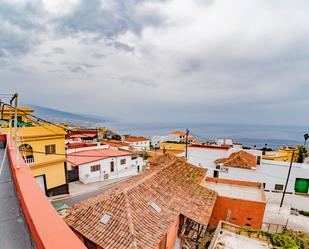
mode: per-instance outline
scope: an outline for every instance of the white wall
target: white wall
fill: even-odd
[[[66,150],[67,154],[73,153],[75,152],[84,151],[98,149],[107,149],[111,147],[108,145],[100,145],[100,143],[97,143],[97,146],[92,146],[86,147],[76,148],[68,149]]]
[[[256,170],[250,169],[242,169],[240,168],[228,167],[228,173],[220,172],[219,170],[219,178],[232,179],[265,183],[266,184],[265,189],[268,190],[275,190],[275,184],[285,185],[286,180],[289,168],[289,162],[285,162],[269,160],[261,160],[261,165],[257,165]],[[208,168],[207,176],[213,177],[216,169],[216,165],[214,162],[216,159],[226,157],[234,151],[230,149],[228,151],[218,150],[205,149],[201,148],[189,147],[188,150],[188,162],[201,167]],[[300,178],[309,179],[309,165],[305,164],[293,163],[293,168],[292,168],[287,188],[287,192],[294,192],[294,189],[296,178]],[[248,150],[247,152],[258,155],[262,152],[255,150]]]
[[[151,145],[155,148],[160,148],[160,143],[168,141],[180,142],[180,140],[179,136],[173,135],[168,135],[164,136],[153,136],[151,139]]]
[[[143,159],[139,157],[133,160],[132,161],[131,156],[121,156],[119,157],[112,157],[89,163],[79,166],[79,180],[84,183],[88,183],[106,180],[104,175],[108,174],[108,179],[113,179],[123,177],[132,176],[138,174],[138,168],[142,169],[145,163]],[[100,171],[91,172],[91,166],[100,164]],[[110,162],[114,160],[114,172],[110,172]],[[125,159],[126,163],[123,165],[120,164],[121,159]]]
[[[150,141],[148,140],[144,140],[146,141],[133,142],[129,142],[130,146],[134,149],[132,150],[139,151],[149,151],[150,149]]]

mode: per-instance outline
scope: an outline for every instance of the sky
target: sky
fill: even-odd
[[[303,0],[155,0],[18,0],[0,0],[0,93],[8,93],[19,92],[21,103],[39,105],[71,112],[94,114],[106,117],[123,119],[135,122],[196,122],[289,125],[309,125],[309,0]]]

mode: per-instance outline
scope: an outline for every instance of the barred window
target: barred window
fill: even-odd
[[[122,165],[126,164],[126,159],[121,159],[120,162],[121,166]]]
[[[100,170],[100,165],[95,165],[91,166],[91,172],[101,171]]]
[[[56,145],[54,144],[50,145],[45,145],[45,154],[47,155],[52,154],[56,154]]]

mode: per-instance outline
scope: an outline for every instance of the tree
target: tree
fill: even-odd
[[[113,134],[115,135],[112,135],[112,139],[115,140],[121,141],[119,140],[121,140],[121,136],[117,134]]]
[[[297,161],[299,163],[303,163],[305,158],[308,157],[308,152],[306,148],[307,147],[302,146],[298,146],[298,153],[299,151]]]

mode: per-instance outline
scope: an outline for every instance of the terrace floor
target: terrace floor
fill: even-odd
[[[0,249],[14,248],[19,249],[31,249],[36,248],[33,242],[29,231],[22,212],[15,188],[9,163],[7,156],[5,158],[3,166],[2,171],[1,170],[2,162],[5,155],[5,149],[0,148],[0,232]]]
[[[204,185],[206,188],[211,189],[217,192],[220,196],[224,196],[234,198],[247,200],[258,201],[262,201],[262,194],[261,190],[257,187],[244,186],[225,183],[219,183],[214,182],[206,181]]]

